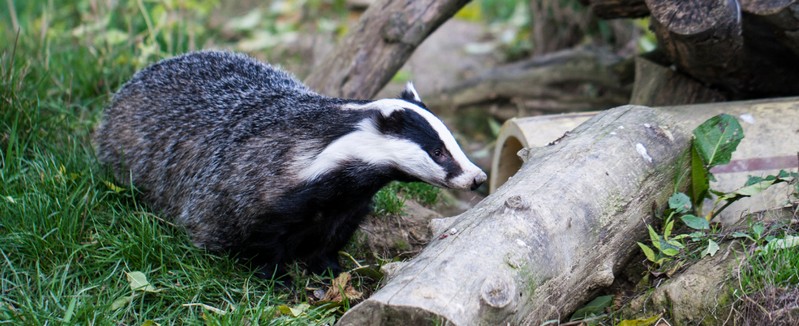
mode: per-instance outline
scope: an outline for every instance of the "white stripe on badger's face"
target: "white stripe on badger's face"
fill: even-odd
[[[312,180],[339,167],[342,162],[355,160],[374,165],[387,165],[399,167],[403,172],[440,186],[446,186],[446,171],[432,160],[419,145],[409,140],[388,136],[380,132],[369,118],[360,122],[356,131],[348,134],[334,141],[315,157],[309,166],[301,170],[299,176],[306,180]]]
[[[429,183],[445,187],[459,189],[470,189],[475,183],[479,184],[485,181],[486,174],[469,160],[458,145],[451,133],[441,121],[430,112],[410,102],[399,99],[383,99],[360,105],[355,104],[347,105],[343,109],[378,109],[384,117],[389,117],[393,112],[401,110],[410,110],[418,114],[426,120],[434,130],[462,172],[447,179],[447,173],[442,166],[435,162],[420,145],[408,140],[381,133],[371,122],[363,121],[359,127],[359,131],[343,137],[335,141],[318,156],[302,176],[312,175],[317,176],[335,167],[336,163],[349,159],[357,159],[376,164],[391,164],[406,173]],[[418,94],[413,90],[414,97],[418,98]]]

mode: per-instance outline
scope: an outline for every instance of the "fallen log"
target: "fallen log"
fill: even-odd
[[[731,113],[752,121],[753,110],[789,110],[797,105],[795,99],[743,102],[652,109],[638,106],[625,106],[600,113],[549,146],[521,151],[526,161],[519,172],[474,208],[456,217],[431,221],[434,239],[415,259],[392,267],[387,284],[371,297],[350,310],[340,320],[339,325],[405,325],[431,321],[459,325],[539,324],[549,320],[563,320],[577,307],[590,300],[597,290],[609,286],[637,250],[635,243],[646,236],[645,223],[651,223],[652,213],[663,208],[668,197],[682,186],[676,180],[688,181],[678,176],[688,171],[687,153],[692,130],[723,106]]]
[[[690,138],[690,127],[685,128],[667,112],[634,106],[626,106],[604,112],[582,125],[555,145],[530,151],[521,170],[494,194],[454,220],[421,254],[400,268],[383,289],[345,314],[340,321],[340,325],[408,325],[430,320],[461,325],[488,324],[536,324],[547,320],[564,318],[597,290],[612,284],[615,273],[629,258],[635,240],[644,235],[644,221],[650,218],[653,209],[662,207],[673,190],[676,175],[687,168],[685,159]]]
[[[388,82],[407,60],[417,46],[428,36],[466,4],[470,0],[447,0],[443,1],[425,0],[414,1],[410,0],[379,0],[370,5],[357,24],[340,43],[304,81],[307,85],[325,95],[349,98],[371,98]]]

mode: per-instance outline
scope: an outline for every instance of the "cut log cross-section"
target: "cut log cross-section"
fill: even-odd
[[[693,1],[671,0],[646,0],[646,4],[650,8],[652,17],[651,24],[661,47],[680,69],[688,72],[697,79],[710,84],[721,85],[727,88],[737,90],[744,89],[745,76],[740,76],[744,65],[744,47],[741,16],[737,0],[715,0]]]
[[[615,272],[629,260],[636,240],[645,235],[644,221],[652,216],[652,211],[663,206],[674,190],[678,175],[687,170],[690,131],[667,112],[633,105],[602,112],[552,146],[531,150],[521,170],[495,193],[444,227],[433,231],[438,235],[419,256],[399,267],[385,287],[343,315],[340,325],[408,325],[432,321],[462,325],[537,324],[543,321],[563,318],[590,297],[595,291],[612,284]]]

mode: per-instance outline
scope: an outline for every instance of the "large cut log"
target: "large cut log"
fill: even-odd
[[[677,66],[677,67],[703,82],[724,87],[733,90],[745,89],[746,76],[743,76],[744,61],[743,48],[742,23],[737,0],[715,0],[693,1],[671,0],[645,0],[652,16],[651,23],[653,30],[657,36],[660,47]]]
[[[552,145],[527,151],[521,170],[495,192],[472,209],[456,217],[437,221],[434,240],[414,259],[396,268],[383,288],[345,314],[340,321],[340,325],[410,325],[433,322],[461,325],[535,325],[548,320],[563,320],[576,308],[590,299],[596,290],[608,286],[637,249],[635,242],[645,237],[645,223],[651,223],[651,213],[663,208],[669,195],[681,186],[676,183],[687,169],[687,156],[691,130],[723,106],[733,114],[751,119],[750,110],[796,106],[796,98],[780,101],[709,104],[714,110],[693,106],[653,109],[637,106],[627,106],[600,113]]]
[[[799,67],[796,63],[798,44],[796,14],[799,10],[793,0],[766,1],[762,0],[752,0],[746,1],[726,0],[685,1],[679,0],[645,0],[651,14],[651,26],[657,37],[660,48],[676,66],[678,70],[710,86],[720,88],[735,99],[799,95]]]
[[[658,207],[662,207],[675,186],[676,175],[684,171],[691,131],[665,111],[657,111],[646,107],[626,106],[604,112],[585,123],[554,145],[531,151],[518,174],[474,208],[458,217],[418,256],[400,269],[384,288],[345,314],[340,321],[340,325],[408,325],[431,320],[463,325],[536,324],[546,320],[564,318],[598,289],[608,286],[613,282],[615,273],[629,258],[635,240],[644,235],[644,223]]]
[[[466,4],[470,0],[379,0],[370,5],[357,24],[341,42],[311,74],[305,81],[308,86],[326,95],[350,98],[371,98],[387,83],[402,66],[418,45],[437,28]]]

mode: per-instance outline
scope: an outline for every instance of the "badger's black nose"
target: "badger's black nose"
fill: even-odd
[[[483,173],[475,177],[475,178],[470,188],[473,191],[480,187],[485,181],[487,178],[485,174]]]
[[[483,183],[479,183],[475,181],[471,186],[470,189],[473,191],[480,187],[480,185]]]

